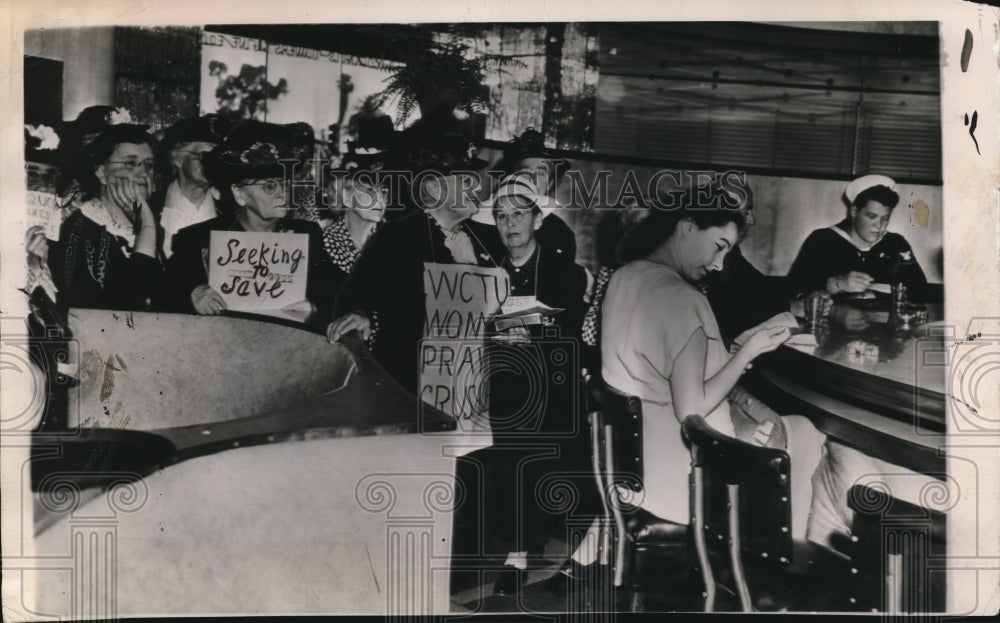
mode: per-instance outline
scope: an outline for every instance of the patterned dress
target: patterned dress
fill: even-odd
[[[360,256],[363,249],[366,245],[362,245],[362,249],[358,249],[355,245],[344,218],[339,216],[323,229],[323,242],[324,248],[332,260],[336,268],[344,273],[344,280],[352,271]],[[371,326],[371,334],[366,342],[370,349],[374,347],[378,324],[378,314],[373,312]],[[368,237],[369,241],[381,225],[380,222]]]

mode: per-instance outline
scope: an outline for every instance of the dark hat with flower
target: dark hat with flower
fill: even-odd
[[[106,105],[96,105],[85,108],[73,121],[65,123],[61,133],[64,140],[64,147],[71,152],[86,152],[97,138],[111,128],[122,127],[134,127],[146,131],[148,126],[133,123],[131,115],[127,109]]]
[[[475,157],[476,149],[470,120],[456,117],[450,112],[423,117],[401,133],[390,160],[392,168],[417,173],[424,171],[435,171],[445,175],[463,171],[477,171],[487,167],[488,161]]]
[[[560,175],[570,168],[571,161],[567,159],[558,157],[545,147],[543,134],[532,127],[528,127],[520,136],[514,138],[504,146],[504,155],[497,167],[508,174],[512,173],[517,170],[517,162],[529,158],[539,158],[552,161],[555,166],[555,175]]]
[[[206,174],[217,185],[227,185],[250,179],[282,178],[292,173],[291,167],[296,158],[291,134],[285,126],[254,121],[250,121],[236,125],[226,138],[223,143],[211,151],[204,159]]]

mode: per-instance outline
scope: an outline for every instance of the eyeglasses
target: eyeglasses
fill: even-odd
[[[151,159],[140,161],[133,159],[122,161],[109,161],[105,164],[121,164],[126,170],[130,171],[134,170],[137,166],[142,166],[147,174],[153,174],[155,171],[155,161]]]
[[[508,215],[508,214],[501,212],[496,213],[495,218],[496,224],[511,224],[513,225],[520,224],[530,212],[526,211],[515,211]]]
[[[279,190],[283,190],[285,188],[285,184],[284,180],[272,179],[269,179],[256,182],[246,182],[239,185],[242,186],[261,186],[264,192],[269,195],[276,195]]]

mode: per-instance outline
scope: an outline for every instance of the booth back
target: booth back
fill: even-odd
[[[150,430],[223,421],[267,413],[345,386],[356,367],[353,354],[341,345],[330,345],[322,335],[280,324],[241,318],[74,309],[69,313],[69,325],[77,344],[79,389],[70,392],[68,422],[70,427],[96,427]]]

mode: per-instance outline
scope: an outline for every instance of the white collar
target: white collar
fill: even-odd
[[[188,199],[181,190],[178,181],[175,180],[168,185],[165,196],[164,203],[164,212],[171,210],[177,210],[183,212],[206,213],[210,213],[210,217],[215,217],[215,205],[211,187],[209,187],[201,201],[196,205]]]
[[[106,229],[109,234],[122,238],[126,241],[129,248],[133,247],[135,243],[135,235],[130,222],[121,223],[111,217],[109,212],[103,203],[99,198],[96,197],[80,205],[80,210],[81,213],[92,221]]]
[[[882,238],[866,247],[859,246],[849,233],[845,231],[836,225],[834,225],[829,228],[846,240],[854,247],[863,252],[870,251]]]

